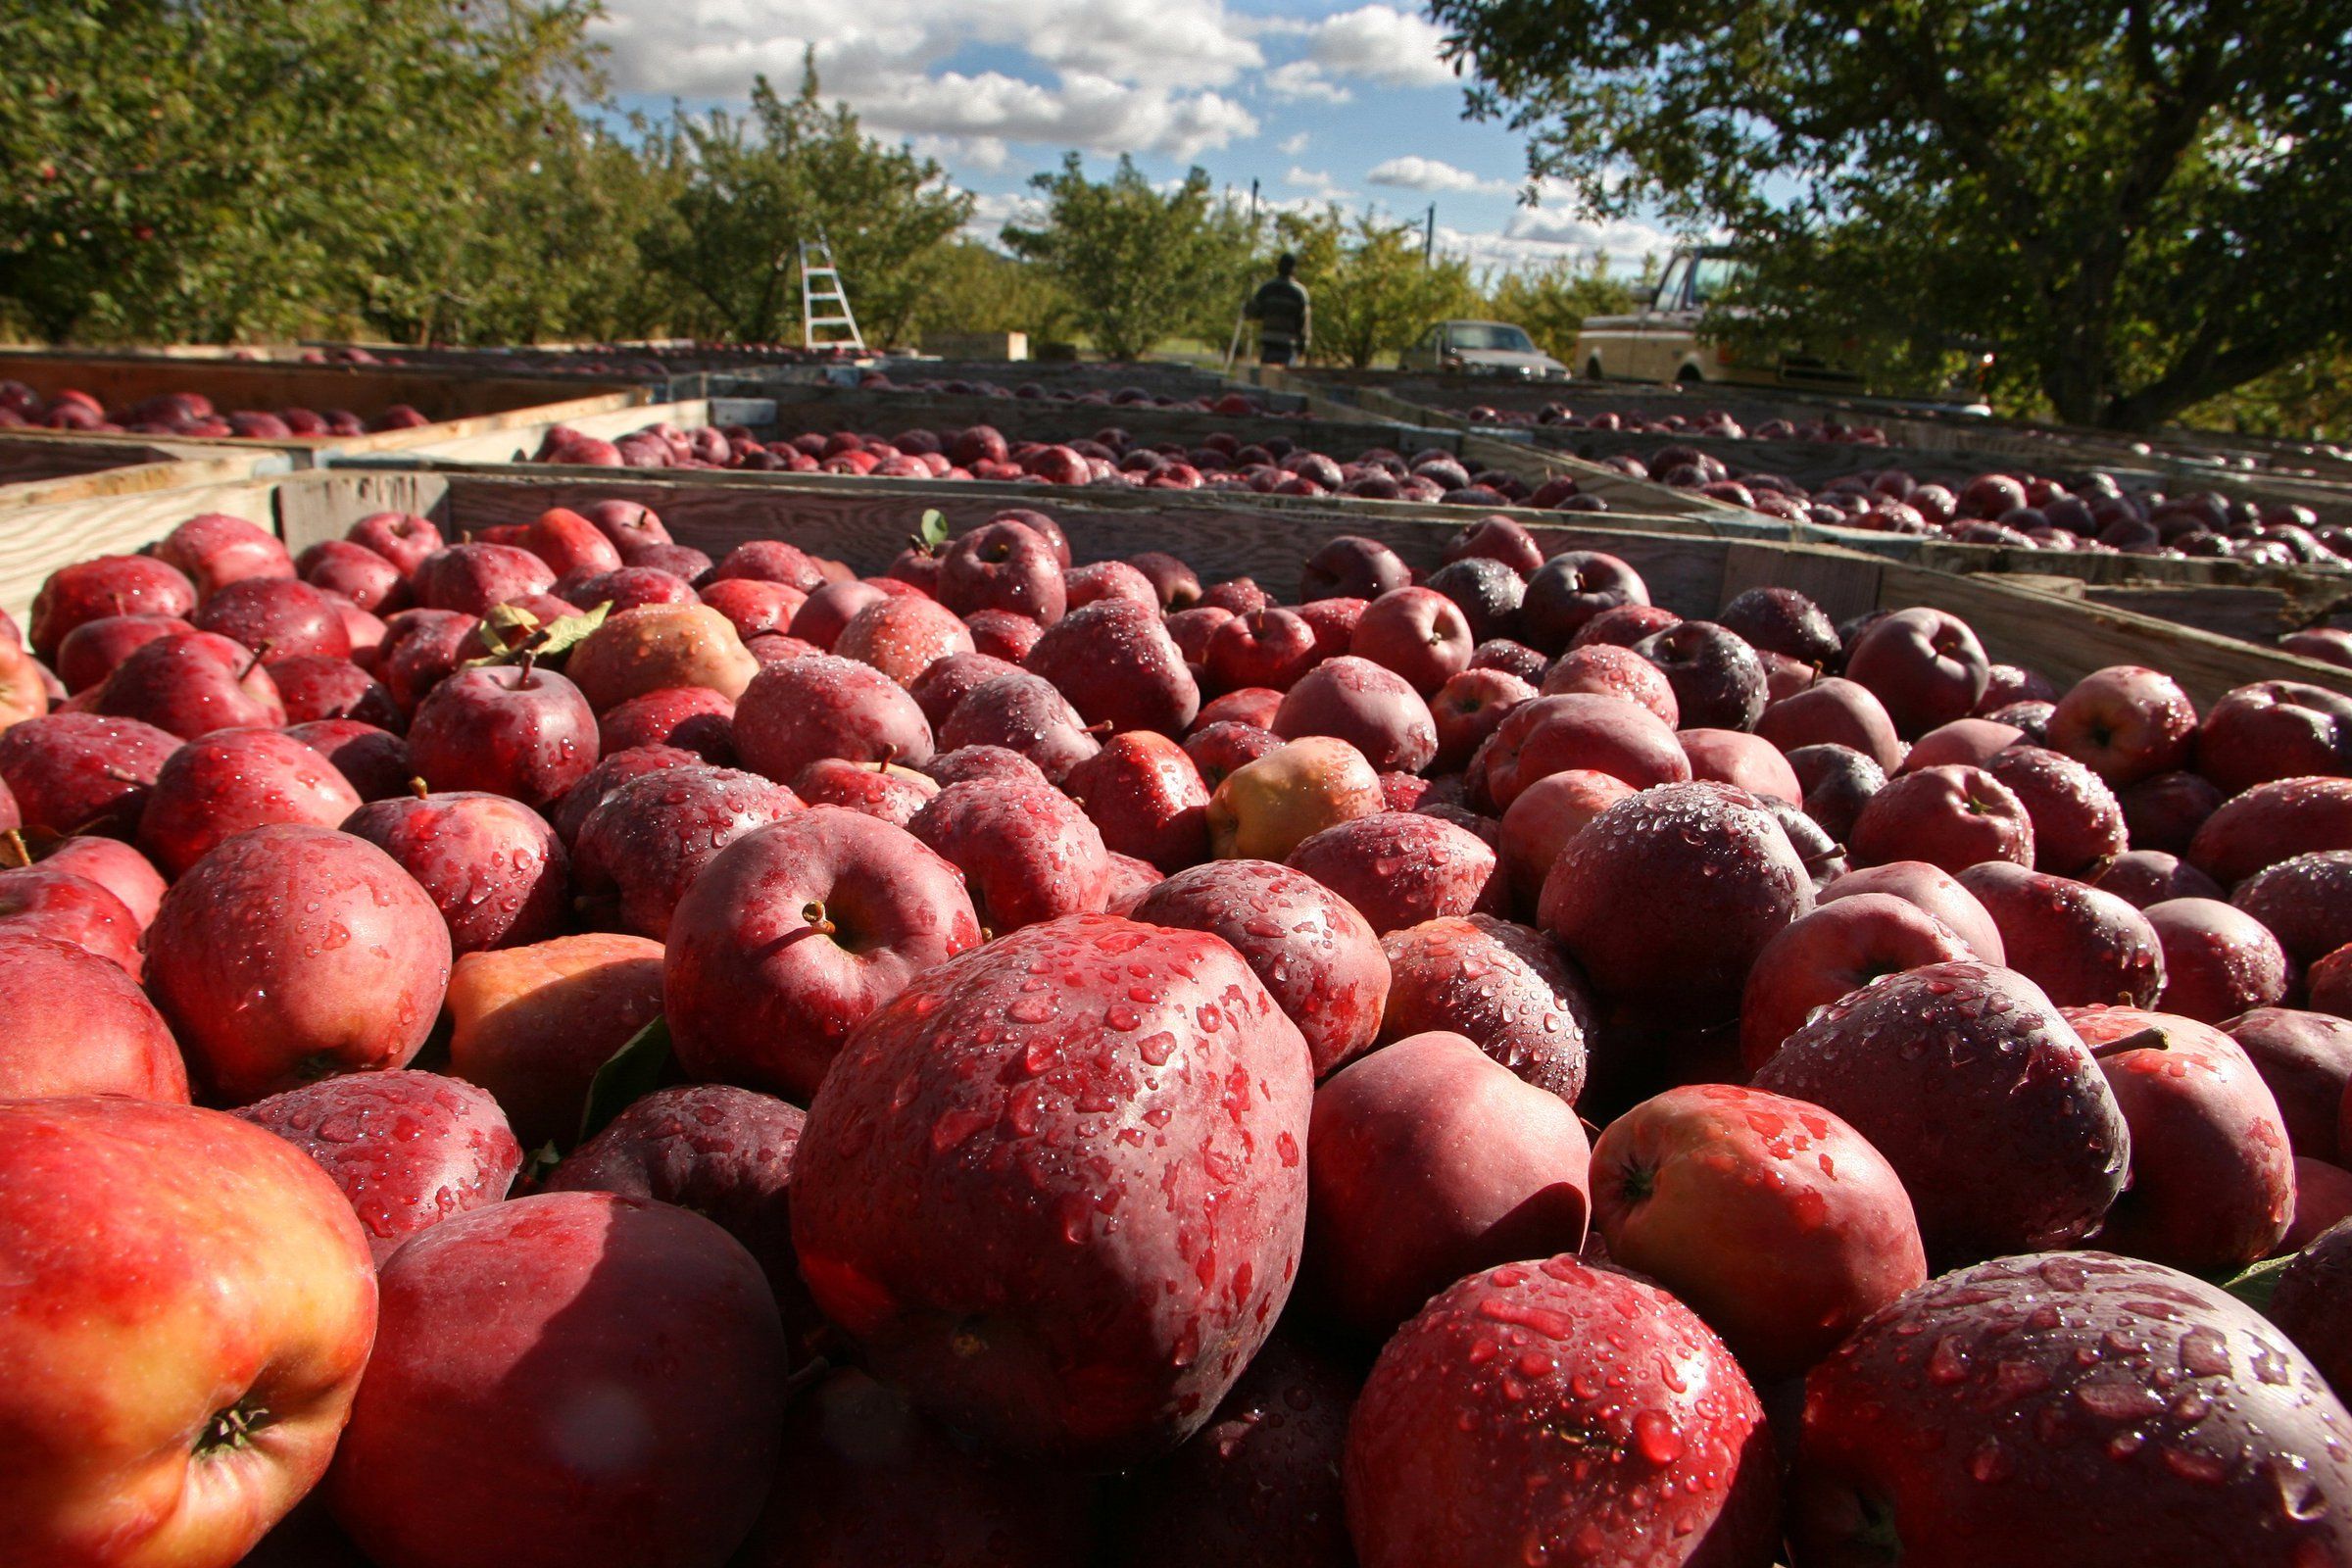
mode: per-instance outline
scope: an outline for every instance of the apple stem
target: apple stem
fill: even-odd
[[[0,867],[15,869],[28,866],[31,862],[31,858],[19,829],[13,827],[0,836],[0,847],[5,853],[0,855]]]
[[[886,772],[899,753],[899,748],[894,743],[886,745],[885,755],[874,763],[876,772]]]
[[[2169,1049],[2169,1038],[2164,1028],[2153,1026],[2091,1048],[2093,1058],[2103,1059],[2130,1052],[2141,1050],[2164,1051]]]
[[[1112,722],[1107,718],[1085,727],[1083,732],[1091,736],[1100,736],[1111,734],[1113,730]]]
[[[408,787],[414,797],[419,801],[427,800],[430,793],[427,783],[420,775],[408,780]]]
[[[250,678],[262,664],[268,653],[273,645],[270,641],[265,640],[254,652],[251,660],[237,677],[240,682]]]
[[[809,928],[818,934],[828,936],[836,934],[837,927],[827,916],[824,903],[820,900],[810,902],[805,906],[802,913]]]
[[[535,649],[526,648],[517,662],[520,672],[515,689],[520,690],[530,689],[533,683],[536,659],[538,655]]]

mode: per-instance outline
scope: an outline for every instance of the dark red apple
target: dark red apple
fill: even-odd
[[[2160,1265],[2093,1252],[2004,1257],[1934,1281],[1878,1313],[1809,1377],[1789,1508],[1793,1561],[1831,1565],[1899,1561],[1909,1568],[2042,1568],[2058,1541],[2075,1568],[2188,1568],[2221,1561],[2255,1568],[2297,1568],[2352,1552],[2352,1424],[2316,1370],[2251,1308],[2206,1283]]]
[[[1803,691],[1770,704],[1756,721],[1755,732],[1787,751],[1821,744],[1842,745],[1870,759],[1884,771],[1892,772],[1903,763],[1906,753],[1890,715],[1875,694],[1857,682],[1835,676],[1818,680]]]
[[[1512,1561],[1721,1565],[1767,1563],[1778,1542],[1778,1473],[1763,1408],[1732,1354],[1690,1309],[1655,1286],[1560,1256],[1487,1270],[1457,1282],[1427,1304],[1383,1349],[1351,1416],[1344,1469],[1349,1528],[1361,1568],[1482,1568]]]
[[[1757,651],[1779,654],[1804,665],[1834,669],[1844,656],[1834,625],[1818,605],[1797,590],[1782,587],[1760,587],[1742,591],[1726,604],[1715,619]]]
[[[0,731],[0,784],[7,788],[24,825],[60,835],[98,831],[126,839],[134,834],[149,792],[164,763],[181,743],[176,736],[142,721],[67,711],[25,720]]]
[[[574,874],[583,912],[597,925],[661,940],[667,934],[675,907],[702,872],[726,846],[749,833],[797,813],[802,804],[792,791],[760,775],[734,769],[704,766],[662,770],[619,785],[586,815],[573,844]]]
[[[682,1208],[600,1193],[563,1192],[529,1197],[446,1220],[421,1233],[384,1264],[376,1346],[326,1484],[336,1519],[373,1561],[402,1568],[430,1563],[719,1564],[750,1532],[773,1474],[790,1359],[774,1302],[755,1260],[715,1223]]]
[[[1967,942],[1947,924],[1918,906],[1887,893],[1863,893],[1828,900],[1778,934],[1761,950],[1746,979],[1740,1009],[1741,1065],[1753,1073],[1818,1009],[1884,976],[1975,956]]]
[[[2301,682],[2268,681],[2237,687],[2225,694],[2209,710],[2196,737],[2196,769],[2229,796],[2262,783],[2283,778],[2352,773],[2352,697]]]
[[[354,651],[342,618],[332,602],[318,589],[295,579],[254,578],[227,585],[208,599],[189,618],[199,629],[224,636],[270,661],[309,656],[347,660]]]
[[[1910,609],[1888,614],[1865,631],[1846,661],[1845,676],[1870,689],[1883,703],[1900,734],[1912,738],[1973,711],[1989,679],[1989,663],[1973,629],[1957,616],[1933,609]]]
[[[817,1091],[796,1158],[792,1228],[803,1270],[821,1307],[861,1344],[873,1366],[945,1421],[1009,1450],[1093,1466],[1123,1466],[1168,1449],[1201,1426],[1269,1334],[1295,1275],[1306,1210],[1305,1146],[1313,1081],[1305,1043],[1232,948],[1206,935],[1084,914],[1019,931],[922,974],[858,1033]],[[1139,1132],[1133,1140],[1078,1136],[1104,1116]],[[1005,1202],[1004,1169],[1022,1170],[1023,1201]],[[1031,1160],[1028,1151],[1083,1150],[1076,1157]]]
[[[1958,881],[1940,868],[1922,861],[1892,861],[1844,872],[1821,890],[1817,901],[1823,904],[1863,893],[1886,893],[1907,901],[1937,918],[1959,935],[1980,961],[2000,966],[2007,957],[1997,926],[1984,905]]]
[[[1956,765],[1932,767],[1894,777],[1871,798],[1856,821],[1849,841],[1856,857],[1865,861],[1922,860],[1955,873],[1982,862],[2011,862],[2030,866],[2035,855],[2032,820],[2016,795],[1984,769]]]
[[[1362,536],[1341,535],[1326,542],[1308,557],[1301,570],[1299,599],[1304,602],[1336,598],[1361,599],[1368,602],[1411,582],[1411,572],[1402,560],[1388,545]]]
[[[1200,662],[1212,688],[1227,692],[1247,688],[1266,688],[1278,693],[1286,691],[1315,662],[1315,638],[1307,622],[1291,611],[1269,607],[1239,616],[1227,616],[1207,637]]]
[[[1637,789],[1690,781],[1690,760],[1672,731],[1648,710],[1621,698],[1582,694],[1538,697],[1509,712],[1468,771],[1478,776],[1492,805],[1506,810],[1523,790],[1542,778],[1567,770],[1598,771],[1621,779]]]
[[[2352,849],[2352,779],[2311,778],[2280,780],[2257,786],[2222,806],[2198,828],[2185,858],[2226,887],[2233,887],[2268,867],[2305,854]]]
[[[2185,855],[2198,827],[2220,808],[2225,798],[2219,789],[2199,774],[2181,770],[2152,775],[2118,792],[2132,848]]]
[[[1959,881],[1982,903],[1999,928],[2008,964],[2031,979],[2057,1004],[2068,1007],[2106,1004],[2152,1006],[2166,982],[2163,946],[2147,916],[2122,900],[2082,883],[2000,861],[1988,861],[1959,871]]]
[[[453,955],[541,942],[564,929],[570,912],[569,858],[547,820],[519,802],[481,792],[422,792],[384,800],[356,808],[342,824],[343,830],[377,846],[403,867],[428,895],[448,924]]]
[[[2235,887],[2230,902],[2273,933],[2288,958],[2308,966],[2352,941],[2352,849],[2299,855],[2262,869]]]
[[[2214,1025],[2257,1007],[2268,1007],[2286,1000],[2291,968],[2276,938],[2258,921],[2228,904],[2213,899],[2192,897],[2167,900],[2139,906],[2161,942],[2165,979],[2156,1005],[2165,1011]]]
[[[1465,669],[1476,639],[1460,610],[1449,598],[1432,588],[1406,587],[1394,589],[1371,601],[1356,623],[1348,652],[1401,675],[1425,698],[1438,690],[1449,677]]]
[[[1051,788],[972,782],[946,787],[909,822],[908,831],[962,871],[982,927],[995,935],[1063,915],[1102,911],[1107,899],[1108,853],[1099,829],[1070,798]]]
[[[1009,610],[1047,626],[1061,618],[1066,609],[1066,584],[1054,547],[1043,535],[1021,522],[1000,519],[952,540],[942,558],[937,592],[940,603],[959,615],[983,610]]]
[[[1530,575],[1521,607],[1521,626],[1524,640],[1542,652],[1557,656],[1586,624],[1603,612],[1624,605],[1648,606],[1648,589],[1640,574],[1622,559],[1599,552],[1567,552],[1550,558]]]
[[[1671,729],[1681,722],[1681,706],[1670,681],[1659,666],[1630,648],[1600,643],[1569,650],[1543,674],[1539,689],[1543,695],[1588,694],[1625,698],[1648,710]]]
[[[1985,770],[2020,800],[2032,821],[2035,869],[2062,875],[2083,876],[2090,867],[2124,852],[2128,841],[2124,809],[2104,781],[2086,765],[2056,752],[2030,745],[2014,745],[1997,753],[1984,764]]]
[[[1569,841],[1544,881],[1539,918],[1602,993],[1618,999],[1670,1006],[1693,1017],[1734,1011],[1749,967],[1768,941],[1814,906],[1811,878],[1779,824],[1754,797],[1726,785],[1694,783],[1653,787],[1608,808]]]
[[[849,659],[818,655],[765,667],[754,677],[737,702],[732,737],[743,765],[780,783],[795,777],[811,762],[826,758],[920,767],[933,754],[932,734],[919,707],[902,687],[874,667]]]
[[[1051,783],[1065,780],[1073,767],[1100,750],[1099,732],[1091,728],[1058,690],[1043,677],[1024,670],[988,680],[961,700],[938,734],[941,750],[988,747],[1008,750],[1030,760]]]
[[[138,719],[188,740],[227,727],[281,727],[287,715],[260,657],[226,638],[211,633],[195,632],[150,642],[132,652],[92,695],[90,710],[119,718]]]
[[[1726,628],[1705,620],[1684,620],[1636,644],[1633,651],[1664,671],[1675,694],[1682,728],[1753,729],[1766,707],[1767,685],[1763,666],[1752,649]]]
[[[1459,1034],[1528,1083],[1573,1105],[1582,1092],[1586,1077],[1588,1038],[1593,1033],[1595,1007],[1583,975],[1542,932],[1481,913],[1439,918],[1389,933],[1381,941],[1392,980],[1379,1033],[1384,1043],[1432,1032]]]
[[[2229,1275],[2259,1260],[2279,1245],[2293,1216],[2295,1185],[2287,1133],[2274,1097],[2242,1050],[2222,1031],[2178,1015],[2120,1006],[2068,1008],[2067,1017],[2095,1054],[2131,1129],[2131,1177],[2098,1233],[2103,1248],[2196,1273]]]
[[[416,773],[404,741],[397,734],[352,719],[322,719],[290,726],[284,733],[325,756],[365,803],[407,794]]]
[[[2352,1020],[2286,1007],[2263,1006],[2225,1020],[2221,1026],[2240,1046],[2273,1093],[2296,1154],[2333,1163],[2339,1163],[2338,1117],[2352,1080]]]
[[[1140,858],[1168,874],[1207,859],[1206,808],[1210,794],[1191,757],[1174,740],[1154,731],[1139,730],[1112,735],[1098,754],[1078,763],[1067,776],[1066,789],[1096,824],[1108,850]]]
[[[1310,1206],[1303,1266],[1305,1300],[1368,1344],[1383,1341],[1436,1292],[1466,1273],[1523,1255],[1570,1254],[1582,1248],[1590,1214],[1589,1148],[1582,1126],[1565,1101],[1519,1078],[1460,1035],[1441,1032],[1409,1036],[1345,1067],[1316,1089],[1308,1149]]]
[[[1425,702],[1405,678],[1369,661],[1351,656],[1331,660],[1310,669],[1287,693],[1270,728],[1287,741],[1309,736],[1331,736],[1350,743],[1379,770],[1419,772],[1435,759],[1437,748],[1436,726]]]
[[[1456,824],[1415,812],[1383,811],[1343,821],[1308,836],[1292,851],[1286,863],[1347,898],[1378,933],[1385,934],[1443,916],[1494,911],[1502,902],[1495,852],[1479,836]]]
[[[461,670],[436,684],[417,709],[406,740],[419,775],[436,791],[480,791],[506,795],[535,808],[549,807],[587,774],[599,758],[598,719],[581,690],[563,676],[526,663]]]
[[[1107,723],[1112,731],[1151,730],[1171,737],[1183,736],[1200,710],[1200,692],[1191,671],[1155,611],[1128,600],[1104,600],[1074,611],[1048,628],[1023,661],[1025,669],[1052,682],[1089,724]]]
[[[1940,1263],[2071,1243],[2092,1233],[2125,1184],[2130,1142],[2126,1121],[2089,1050],[2048,999],[2024,975],[1981,962],[1958,961],[1916,968],[1862,988],[1832,1004],[1786,1040],[1753,1078],[1755,1087],[1824,1106],[1853,1126],[1894,1165],[1914,1205],[1931,1259]]]

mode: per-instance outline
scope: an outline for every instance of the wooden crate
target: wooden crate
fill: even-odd
[[[23,381],[47,398],[71,387],[84,391],[111,409],[166,392],[202,392],[220,410],[346,409],[368,419],[400,403],[416,407],[435,422],[423,426],[346,437],[291,437],[268,441],[171,437],[172,443],[214,451],[283,451],[296,468],[323,466],[335,458],[407,450],[519,424],[555,422],[649,403],[654,393],[640,385],[563,378],[485,375],[472,370],[317,365],[175,358],[156,355],[91,355],[34,351],[0,351],[0,378]],[[160,438],[148,435],[42,431],[42,435],[103,445],[147,447]]]
[[[0,509],[120,496],[232,480],[260,473],[289,472],[290,459],[275,451],[235,452],[171,441],[144,441],[134,444],[103,444],[21,430],[0,430]]]
[[[437,470],[329,469],[203,486],[181,491],[22,509],[0,518],[0,602],[21,611],[48,570],[102,550],[134,550],[197,512],[224,512],[277,528],[293,550],[340,533],[360,517],[386,509],[427,514],[453,533],[529,520],[548,506],[625,498],[654,508],[679,540],[717,556],[748,538],[782,537],[869,572],[881,569],[905,543],[926,506],[938,506],[956,526],[983,520],[1004,503],[981,485],[928,484],[912,495],[865,480],[784,486],[747,482],[760,476],[683,474],[667,478],[631,470]],[[1959,613],[1978,629],[1993,659],[2035,666],[2063,684],[2110,663],[2142,662],[2171,671],[2202,706],[2235,685],[2266,679],[2296,679],[2352,695],[2352,671],[2107,606],[1986,576],[1955,576],[1831,547],[1610,526],[1546,514],[1534,526],[1545,550],[1602,549],[1630,561],[1644,576],[1658,602],[1688,614],[1711,614],[1737,593],[1765,583],[1798,587],[1838,619],[1878,608],[1927,605]],[[1380,537],[1422,569],[1434,566],[1459,520],[1334,508],[1123,504],[1130,492],[1023,490],[1018,496],[1061,519],[1080,561],[1171,551],[1209,576],[1253,575],[1279,596],[1294,593],[1301,561],[1337,531]]]

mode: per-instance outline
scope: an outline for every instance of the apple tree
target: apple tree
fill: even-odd
[[[1230,201],[1212,191],[1206,172],[1195,168],[1172,190],[1158,190],[1125,155],[1108,180],[1089,180],[1079,154],[1071,152],[1059,170],[1037,174],[1031,182],[1044,198],[1045,216],[1035,226],[1007,225],[1002,240],[1015,255],[1034,264],[1071,299],[1077,324],[1105,356],[1124,361],[1140,359],[1162,340],[1189,331],[1223,332],[1249,287],[1253,239],[1248,218]]]
[[[971,216],[972,196],[949,185],[938,163],[867,135],[846,104],[824,105],[812,62],[794,95],[784,96],[762,75],[755,81],[748,115],[678,116],[660,128],[646,155],[683,172],[682,185],[636,242],[652,270],[684,290],[679,316],[744,342],[798,340],[801,315],[798,244],[825,232],[862,332],[870,344],[893,344],[909,330],[950,240]]]
[[[1458,258],[1424,259],[1420,224],[1388,219],[1369,208],[1349,219],[1333,203],[1319,212],[1284,213],[1277,217],[1277,233],[1285,248],[1298,256],[1300,281],[1309,288],[1314,308],[1314,358],[1363,368],[1407,347],[1432,322],[1473,309],[1477,299],[1467,264]]]
[[[1755,268],[1742,297],[1764,329],[1885,339],[1915,368],[1964,344],[1995,347],[2006,397],[2079,424],[2143,429],[2352,335],[2352,36],[2340,6],[2314,0],[2160,4],[2150,0],[1909,0],[1892,8],[1857,0],[1431,0],[1451,55],[1477,75],[1469,110],[1529,133],[1531,175],[1564,182],[1601,216],[1656,211],[1688,226],[1721,225]]]

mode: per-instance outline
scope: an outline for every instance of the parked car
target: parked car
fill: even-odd
[[[1802,352],[1769,358],[1744,358],[1733,345],[1702,340],[1699,325],[1710,305],[1720,302],[1739,278],[1739,265],[1727,251],[1715,247],[1675,252],[1649,300],[1631,315],[1586,318],[1574,356],[1588,379],[1609,378],[1684,384],[1734,384],[1855,390],[1863,384],[1860,375],[1816,354]]]
[[[1413,346],[1399,355],[1402,369],[1504,376],[1540,380],[1566,378],[1569,372],[1562,363],[1540,350],[1523,327],[1503,322],[1476,320],[1446,320],[1431,326]]]

